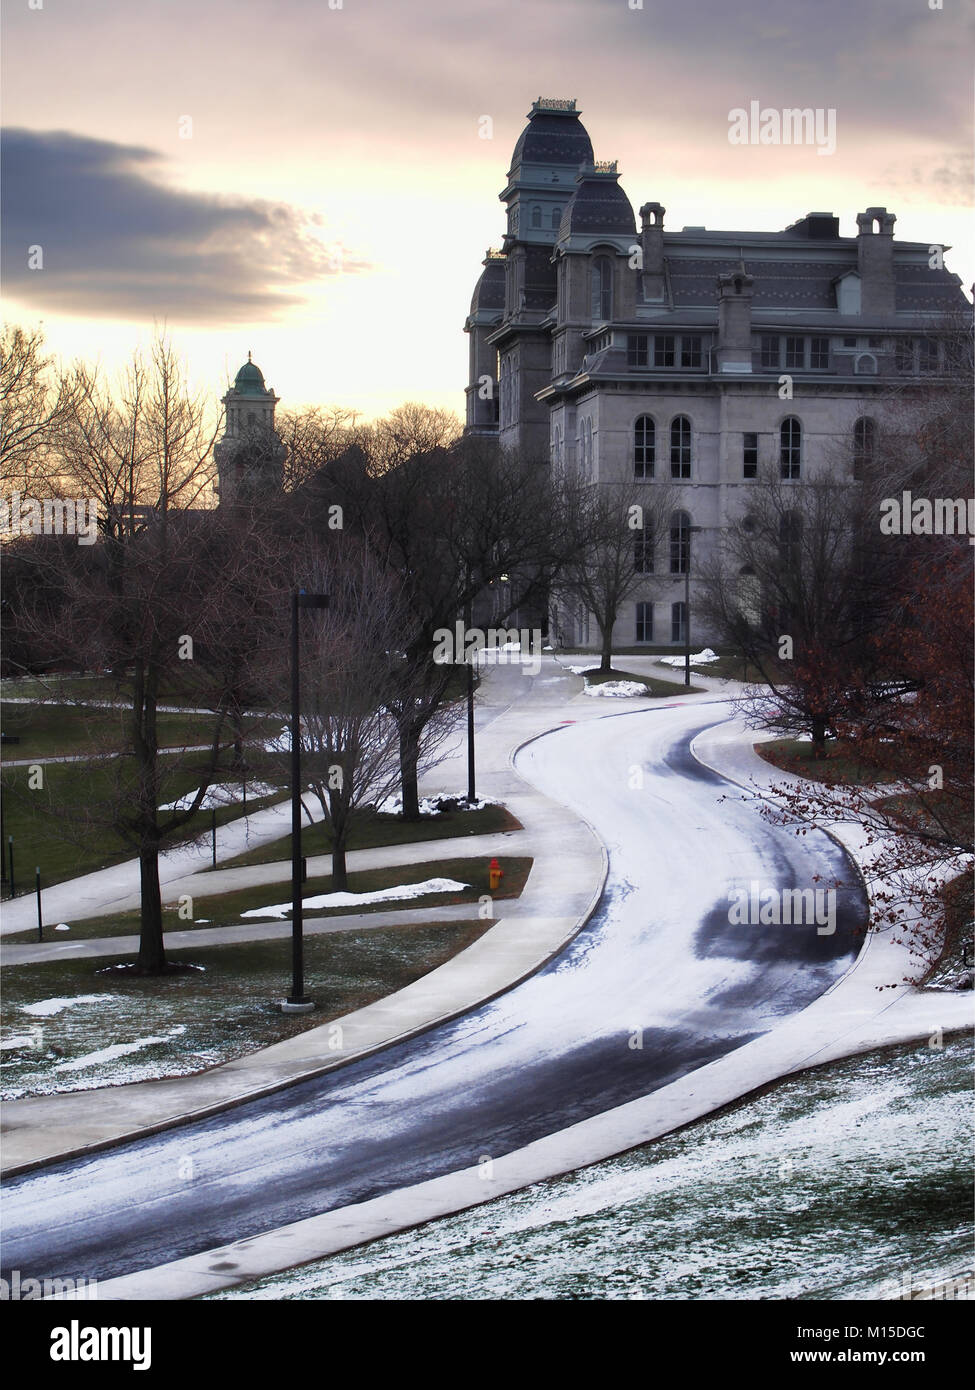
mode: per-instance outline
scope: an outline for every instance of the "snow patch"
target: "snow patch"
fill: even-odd
[[[646,686],[642,682],[628,681],[610,681],[599,684],[587,684],[583,693],[588,696],[605,697],[626,697],[646,695],[648,691]]]
[[[701,665],[720,660],[719,655],[710,648],[706,648],[697,654],[690,654],[690,665]],[[658,658],[658,664],[674,667],[682,667],[685,663],[685,656],[664,657]]]
[[[134,1053],[147,1047],[167,1042],[171,1039],[186,1032],[186,1025],[177,1025],[165,1035],[140,1039],[130,1043],[116,1044],[84,1056],[57,1064],[53,1069],[59,1071],[74,1071]]]
[[[243,799],[243,789],[241,783],[216,784],[207,789],[198,809],[205,810],[241,803]],[[250,799],[255,800],[274,794],[280,789],[265,783],[258,782],[246,785]],[[159,807],[159,811],[180,811],[188,809],[192,805],[196,792],[191,792],[176,800]]]
[[[22,1006],[22,1012],[32,1016],[52,1016],[62,1012],[66,1008],[113,999],[112,995],[103,993],[78,996],[46,999],[33,1004]]]
[[[419,883],[409,884],[365,893],[335,892],[304,899],[303,906],[305,911],[338,906],[352,906],[369,903],[405,900],[433,894],[460,891],[472,885],[445,878],[434,878]],[[293,905],[289,902],[245,911],[240,915],[245,918],[254,917],[264,918],[271,917],[284,918]]]

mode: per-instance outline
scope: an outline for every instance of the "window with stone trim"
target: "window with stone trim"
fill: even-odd
[[[794,480],[799,478],[801,473],[801,449],[802,445],[801,422],[795,417],[789,417],[780,425],[780,475],[783,480]]]
[[[690,517],[685,511],[677,511],[671,515],[670,532],[670,573],[685,574],[689,566],[690,550]]]
[[[634,476],[636,480],[647,480],[653,478],[655,465],[655,423],[652,417],[645,415],[637,418],[634,427]]]
[[[742,455],[743,465],[743,479],[753,479],[757,478],[758,460],[758,432],[744,432],[743,437],[743,451]]]
[[[644,601],[636,603],[636,618],[635,641],[639,643],[653,643],[653,603]]]
[[[671,476],[676,479],[691,478],[691,421],[685,416],[681,415],[674,418],[671,424],[670,435]]]

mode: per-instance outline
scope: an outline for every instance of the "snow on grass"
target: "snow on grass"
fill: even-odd
[[[588,696],[601,697],[621,697],[644,696],[648,693],[647,686],[643,682],[629,681],[609,681],[599,684],[587,684],[583,693]]]
[[[186,1025],[177,1025],[164,1035],[139,1039],[129,1043],[118,1043],[81,1057],[58,1063],[52,1069],[56,1071],[74,1071],[98,1065],[143,1050],[148,1047],[165,1043],[171,1039],[186,1032]]]
[[[61,1013],[64,1009],[112,999],[112,995],[102,993],[46,999],[29,1005],[21,1006],[21,1011],[29,1015],[43,1017],[52,1016]]]
[[[240,782],[229,784],[216,784],[210,787],[204,795],[199,809],[207,810],[225,806],[238,804],[243,801],[243,788]],[[252,801],[275,794],[280,789],[265,783],[257,782],[247,785],[248,796]],[[191,792],[174,801],[159,807],[159,811],[180,811],[190,808],[197,793]]]
[[[470,802],[464,792],[443,793],[435,797],[421,798],[419,802],[420,816],[432,816],[443,814],[445,810],[456,811],[477,811],[485,809],[489,806],[503,804],[499,799],[481,796]],[[401,794],[395,794],[386,798],[375,806],[376,811],[382,814],[401,815],[403,810],[403,803]]]
[[[702,665],[720,660],[718,654],[708,647],[696,654],[690,654],[690,665]],[[685,663],[684,655],[677,656],[664,657],[658,658],[658,664],[674,667],[682,667]]]
[[[929,1287],[971,1269],[970,1134],[970,1044],[963,1038],[938,1049],[915,1046],[855,1058],[781,1083],[765,1093],[630,1152],[457,1214],[249,1285],[207,1296],[214,1299],[314,1299],[805,1300],[892,1299],[906,1286]]]
[[[583,675],[590,672],[599,670],[599,663],[591,665],[583,666],[569,666],[564,668],[575,675]]]
[[[377,902],[406,900],[433,894],[461,891],[471,885],[445,878],[434,878],[422,882],[362,893],[354,893],[342,891],[319,895],[302,900],[305,910],[344,906],[353,906]],[[292,906],[290,902],[245,911],[240,915],[244,918],[284,918],[291,910]]]

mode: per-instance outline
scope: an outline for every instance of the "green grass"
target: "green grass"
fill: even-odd
[[[130,973],[99,973],[106,960],[72,960],[6,970],[2,1019],[16,1035],[34,1034],[33,1045],[5,1050],[3,1072],[7,1095],[22,1095],[199,1071],[285,1039],[382,998],[422,977],[477,940],[493,924],[488,919],[401,926],[304,938],[305,987],[318,1006],[310,1015],[283,1015],[275,1004],[290,991],[290,940],[180,950],[169,953],[172,961],[202,965],[205,969],[161,977],[138,978]],[[76,1069],[56,1070],[63,1062],[87,1056],[110,1045],[155,1037],[163,1040],[124,1059]],[[21,1011],[24,1006],[47,998],[106,993],[113,998],[39,1019]]]
[[[423,816],[419,822],[405,822],[401,816],[375,812],[365,807],[352,824],[347,849],[353,850],[473,835],[498,833],[523,829],[520,823],[503,806],[488,806],[480,810],[446,812],[438,816]],[[218,869],[286,861],[290,861],[292,840],[290,833],[280,838],[219,863]],[[331,842],[324,822],[302,828],[302,854],[308,857],[330,853]]]
[[[462,891],[429,895],[405,901],[304,909],[309,916],[328,917],[353,913],[383,912],[476,902],[480,896],[489,893],[489,856],[482,859],[461,858],[432,861],[353,872],[348,875],[349,892],[366,893],[441,876],[471,885]],[[283,879],[280,883],[257,885],[218,895],[194,895],[192,903],[193,920],[183,920],[178,914],[178,901],[164,896],[164,930],[173,931],[241,925],[243,912],[291,901],[290,882]],[[45,938],[59,941],[107,938],[139,934],[140,916],[138,909],[106,916],[94,916],[70,922],[71,934],[55,933],[53,927],[45,929]],[[530,857],[503,856],[498,861],[504,873],[501,885],[491,896],[496,900],[520,896],[534,861]],[[333,891],[331,874],[310,878],[303,886],[302,901]],[[8,944],[37,942],[36,927],[3,937]]]
[[[5,701],[0,708],[3,733],[17,737],[18,742],[4,745],[4,759],[45,758],[83,754],[116,753],[128,746],[127,711],[79,705],[37,704],[13,704]],[[207,716],[160,714],[158,718],[159,747],[176,748],[211,744],[215,720]],[[264,720],[263,737],[279,730],[276,722],[272,730]]]
[[[797,776],[810,778],[830,786],[851,785],[870,785],[896,782],[898,773],[890,769],[881,768],[857,757],[846,742],[834,739],[827,740],[823,759],[815,756],[812,743],[806,740],[779,739],[755,744],[755,750],[763,759],[779,769]]]
[[[7,837],[14,836],[15,883],[19,889],[33,888],[35,865],[40,867],[43,885],[49,885],[133,858],[136,851],[105,826],[84,824],[87,807],[96,816],[115,794],[116,778],[132,775],[131,763],[127,762],[49,763],[43,770],[43,787],[31,790],[29,766],[4,768],[0,781],[3,798],[3,853],[7,854]],[[169,803],[200,785],[198,755],[186,755],[166,777],[161,800]],[[210,830],[213,813],[202,810],[165,846],[182,843]],[[217,808],[216,821],[219,827],[243,813],[240,805]],[[278,795],[247,803],[248,814],[278,799]]]
[[[692,686],[688,687],[679,682],[665,680],[619,669],[613,669],[608,672],[595,671],[584,674],[587,685],[598,685],[612,681],[630,681],[643,684],[646,688],[647,695],[654,698],[671,697],[681,693],[688,694],[701,693],[701,688]]]

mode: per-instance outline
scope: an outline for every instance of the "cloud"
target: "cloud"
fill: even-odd
[[[64,131],[42,132],[12,127],[0,133],[3,207],[2,260],[6,294],[40,308],[104,318],[155,319],[198,325],[279,319],[305,299],[299,287],[328,275],[363,270],[367,265],[341,245],[327,243],[319,219],[287,205],[183,191],[160,181],[165,161],[153,149],[91,138]],[[43,269],[29,269],[29,247],[42,247]]]

